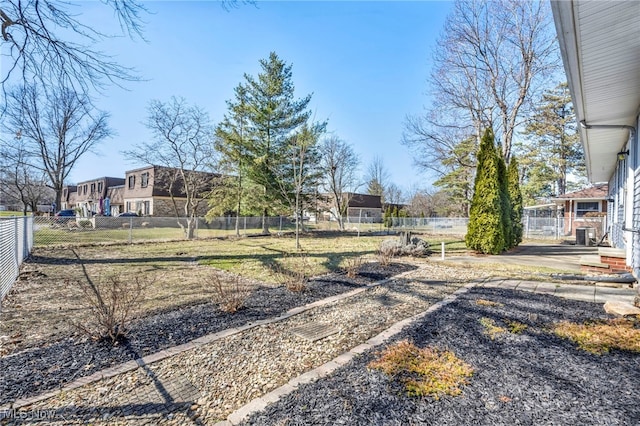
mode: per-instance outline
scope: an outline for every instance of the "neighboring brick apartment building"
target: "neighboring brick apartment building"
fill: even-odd
[[[114,216],[124,212],[135,212],[144,216],[175,216],[174,206],[169,189],[170,178],[179,170],[166,167],[152,165],[125,172],[125,178],[105,177],[82,182],[75,186],[65,187],[63,191],[63,202],[61,208],[65,209],[76,208],[82,209],[83,215],[102,214]],[[189,171],[190,175],[201,181],[204,188],[211,189],[219,175],[213,173],[197,172]],[[179,178],[172,191],[179,213],[183,212],[186,199],[181,180]],[[204,215],[208,209],[206,200],[200,200],[197,207],[197,215]]]
[[[165,217],[175,215],[173,200],[179,212],[183,213],[186,200],[181,179],[177,177],[172,191],[174,196],[172,201],[169,185],[174,175],[179,170],[160,166],[149,166],[126,172],[124,188],[124,211],[137,212],[142,215]],[[191,178],[199,180],[199,186],[206,191],[210,190],[220,176],[219,174],[189,171]],[[201,199],[196,208],[196,215],[204,215],[208,210],[207,200]]]
[[[62,208],[81,208],[84,216],[89,216],[93,214],[104,214],[108,215],[107,208],[109,212],[114,211],[116,215],[120,212],[116,205],[110,200],[110,188],[124,184],[124,179],[113,177],[103,177],[78,183],[75,187],[68,187],[63,190],[63,203]],[[75,192],[71,189],[75,188]],[[116,210],[112,209],[116,206]]]

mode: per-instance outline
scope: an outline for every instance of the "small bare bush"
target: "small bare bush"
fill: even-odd
[[[378,261],[382,266],[388,266],[396,255],[396,250],[391,248],[387,245],[381,244],[377,253]]]
[[[275,272],[279,275],[287,289],[294,292],[300,292],[306,290],[309,278],[310,264],[307,256],[304,252],[297,255],[285,255],[281,263],[273,265]]]
[[[348,278],[354,279],[358,274],[363,263],[363,259],[360,255],[356,257],[352,257],[345,260],[345,265],[344,269],[346,274]]]
[[[96,282],[90,279],[85,282],[76,281],[76,285],[80,287],[83,293],[81,300],[85,307],[89,309],[91,315],[84,322],[73,324],[79,329],[96,340],[106,340],[114,344],[126,337],[128,325],[138,312],[145,295],[145,291],[149,284],[137,275],[125,281],[120,275],[111,275],[109,276],[100,276]]]
[[[210,283],[214,294],[213,301],[218,304],[221,310],[228,313],[235,313],[243,307],[253,291],[252,286],[243,283],[241,275],[228,275],[226,279],[222,279],[219,274],[214,272],[209,278]]]

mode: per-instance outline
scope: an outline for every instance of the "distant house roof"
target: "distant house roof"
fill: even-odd
[[[562,200],[567,199],[606,199],[608,195],[608,184],[595,184],[594,186],[576,191],[560,195],[554,199]]]
[[[350,194],[346,194],[349,199],[349,208],[382,208],[381,198],[379,195],[375,195],[352,193],[348,193]]]

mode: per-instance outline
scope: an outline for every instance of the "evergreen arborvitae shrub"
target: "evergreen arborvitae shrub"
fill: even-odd
[[[501,209],[501,220],[504,232],[505,250],[514,247],[513,240],[514,242],[511,215],[511,209],[512,211],[509,188],[507,168],[500,149],[495,152],[498,159],[498,178],[500,187]]]
[[[501,191],[499,179],[499,158],[495,150],[493,133],[492,129],[487,129],[481,141],[477,156],[477,169],[474,187],[474,194],[471,202],[468,231],[465,237],[467,248],[484,253],[495,254],[501,253],[506,247],[502,217],[502,206]]]
[[[388,228],[392,226],[391,210],[390,208],[387,208],[384,213],[383,218],[384,226]]]
[[[523,215],[523,202],[522,193],[520,188],[518,164],[516,157],[512,155],[508,168],[508,178],[509,194],[511,202],[511,219],[513,232],[512,233],[512,246],[515,247],[522,241],[523,229],[522,219]]]

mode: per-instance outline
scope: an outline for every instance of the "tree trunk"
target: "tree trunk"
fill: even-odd
[[[191,240],[195,238],[196,221],[196,218],[192,217],[187,219],[186,235],[186,239]]]
[[[299,235],[300,229],[300,222],[302,219],[302,217],[299,206],[299,198],[298,194],[296,194],[295,211],[296,218],[295,229],[295,243],[296,251],[299,251],[300,249]]]
[[[266,235],[270,234],[270,233],[267,220],[268,216],[267,217],[268,213],[267,208],[264,208],[263,212],[262,221],[262,233]]]
[[[61,210],[62,194],[62,190],[58,190],[56,187],[55,192],[56,193],[55,200],[55,204],[56,202],[55,208],[55,212],[53,212],[54,214]]]

